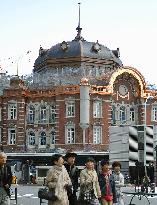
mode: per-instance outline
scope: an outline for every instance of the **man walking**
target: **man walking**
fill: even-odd
[[[75,162],[77,154],[68,152],[65,156],[66,163],[64,164],[65,168],[66,168],[71,180],[72,184],[72,189],[74,190],[69,190],[68,193],[69,204],[72,205],[76,205],[77,203],[77,195],[76,195],[78,188],[78,183],[79,171],[77,167],[75,166]]]
[[[8,165],[6,165],[7,156],[6,155],[4,152],[0,152],[0,205],[9,205],[10,203],[10,188],[12,180],[12,178],[11,167]]]

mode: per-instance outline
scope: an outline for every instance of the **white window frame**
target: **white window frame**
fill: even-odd
[[[30,106],[28,112],[28,122],[30,123],[34,123],[35,119],[35,110],[34,106]],[[32,110],[32,108],[33,108],[33,109]],[[32,118],[32,116],[33,116],[33,117]]]
[[[157,106],[153,106],[152,109],[152,121],[157,121]]]
[[[46,106],[41,106],[40,111],[40,122],[46,122],[47,118],[47,111]]]
[[[101,144],[102,140],[102,126],[95,126],[97,125],[93,126],[93,144]]]
[[[55,122],[56,114],[56,109],[53,107],[51,107],[50,114],[50,123],[54,123]]]
[[[30,131],[28,135],[28,145],[34,147],[35,145],[35,133],[32,131]],[[34,144],[30,142],[34,141]],[[31,135],[32,132],[34,135]]]
[[[73,125],[68,125],[65,127],[66,139],[66,144],[74,144],[75,142],[75,126]]]
[[[10,128],[8,129],[8,143],[9,145],[16,145],[16,129],[15,128]],[[13,131],[14,131],[14,132]],[[13,132],[13,133],[12,132]]]
[[[121,106],[119,110],[119,115],[120,123],[122,123],[126,121],[126,110],[125,106]],[[123,116],[124,114],[124,118],[123,120]]]
[[[102,102],[100,101],[94,101],[93,104],[93,118],[101,118],[102,116]]]
[[[75,115],[75,102],[73,101],[68,101],[70,102],[66,102],[66,117],[74,117]]]
[[[15,104],[12,103],[8,104],[8,118],[9,120],[13,120],[17,118],[17,105],[18,104],[14,103]]]
[[[130,109],[130,120],[131,122],[135,122],[135,110],[132,106]]]
[[[46,132],[45,131],[41,131],[40,133],[39,140],[39,146],[41,147],[45,147],[46,145]],[[44,141],[45,139],[45,144],[42,144],[41,142],[43,137],[44,139],[45,137]],[[45,133],[45,135],[42,135],[42,133]]]

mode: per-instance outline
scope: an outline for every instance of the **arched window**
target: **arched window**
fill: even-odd
[[[29,145],[34,146],[35,144],[35,133],[32,131],[30,131],[28,137],[29,143],[28,141]]]
[[[46,134],[43,130],[43,132],[41,132],[40,136],[40,140],[39,141],[40,145],[46,145]]]
[[[34,106],[30,106],[28,112],[28,122],[30,123],[34,123],[35,117],[35,110]]]
[[[125,112],[125,108],[126,107],[122,106],[120,108],[120,122],[124,122],[126,119]]]

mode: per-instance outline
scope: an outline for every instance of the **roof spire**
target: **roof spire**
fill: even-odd
[[[84,40],[81,35],[81,32],[82,28],[80,26],[80,5],[81,3],[80,2],[78,3],[79,7],[79,18],[78,27],[76,28],[77,32],[77,37],[76,35],[75,40]]]

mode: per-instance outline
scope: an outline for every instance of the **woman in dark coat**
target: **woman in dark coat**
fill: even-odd
[[[116,192],[115,185],[114,176],[112,175],[110,170],[109,169],[109,162],[105,160],[102,160],[101,163],[102,170],[101,173],[100,173],[98,178],[101,192],[101,201],[102,205],[112,205],[112,204],[117,202],[116,196]]]

